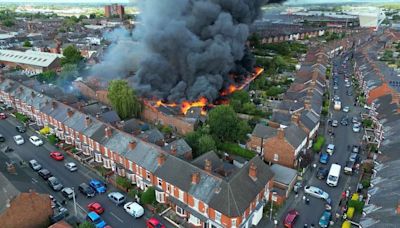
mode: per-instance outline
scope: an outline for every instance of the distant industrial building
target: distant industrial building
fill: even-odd
[[[60,60],[63,55],[59,54],[49,53],[37,51],[30,51],[30,50],[23,52],[24,51],[6,50],[0,50],[0,63],[10,67],[19,67],[25,70],[32,71],[30,72],[40,73],[44,71],[52,69],[54,70],[60,67]]]
[[[109,18],[111,17],[118,16],[121,18],[125,15],[125,13],[124,6],[117,4],[114,4],[110,5],[106,5],[105,8],[105,16]]]

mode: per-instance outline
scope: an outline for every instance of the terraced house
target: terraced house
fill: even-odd
[[[185,219],[195,227],[248,227],[259,222],[262,216],[263,207],[270,196],[273,179],[273,173],[265,163],[258,157],[253,158],[241,168],[223,161],[213,152],[207,153],[190,163],[179,158],[176,154],[165,151],[157,145],[146,142],[132,135],[120,131],[115,128],[62,103],[56,101],[12,80],[0,78],[0,101],[12,106],[19,112],[28,116],[40,126],[49,126],[56,135],[66,143],[73,145],[85,155],[84,159],[105,167],[118,175],[126,177],[143,190],[152,185],[156,188],[156,198],[158,202],[170,205],[177,215]]]

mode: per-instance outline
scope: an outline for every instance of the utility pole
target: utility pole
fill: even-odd
[[[74,188],[72,186],[73,193],[73,197],[74,211],[75,217],[77,217],[77,208],[75,194]]]
[[[272,216],[273,208],[273,204],[275,197],[275,196],[277,193],[276,192],[272,192],[271,201],[270,216],[270,221],[272,221]]]

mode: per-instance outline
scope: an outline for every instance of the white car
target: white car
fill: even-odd
[[[346,113],[348,113],[350,110],[349,106],[345,106],[345,108],[344,106],[342,111]]]
[[[353,125],[353,128],[352,129],[354,133],[359,133],[360,131],[360,126],[358,125]]]
[[[143,207],[138,204],[139,203],[133,202],[129,202],[124,205],[124,207],[125,211],[132,216],[136,218],[137,218],[141,217],[144,213],[144,211]]]
[[[35,136],[31,136],[29,139],[29,140],[33,145],[38,146],[43,145],[43,142],[39,137]]]
[[[332,155],[333,154],[335,149],[335,145],[333,144],[328,144],[326,151],[329,155]]]
[[[320,189],[320,188],[312,186],[305,186],[304,188],[305,194],[308,194],[317,198],[328,200],[329,198],[329,194]]]
[[[74,162],[67,162],[69,163],[65,163],[65,168],[66,168],[71,172],[77,171],[78,167],[77,166]]]
[[[21,145],[24,144],[24,139],[21,135],[17,135],[13,137],[14,140],[17,145]]]

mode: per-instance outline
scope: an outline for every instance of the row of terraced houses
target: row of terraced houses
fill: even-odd
[[[93,158],[94,162],[112,171],[117,175],[126,177],[143,190],[153,185],[156,190],[156,200],[160,203],[165,203],[169,205],[175,210],[176,214],[186,219],[193,227],[248,227],[259,222],[262,216],[263,208],[270,195],[273,179],[273,173],[265,163],[257,156],[249,161],[241,168],[232,165],[227,167],[225,163],[212,151],[201,156],[191,162],[186,161],[165,152],[156,145],[148,143],[132,135],[123,132],[115,128],[62,103],[35,91],[17,82],[8,79],[0,78],[0,100],[6,104],[13,106],[15,110],[28,116],[39,126],[49,126],[54,134],[66,143],[74,146],[86,156]]]

